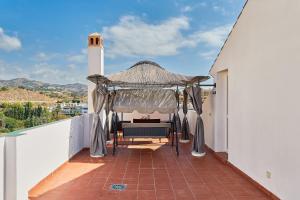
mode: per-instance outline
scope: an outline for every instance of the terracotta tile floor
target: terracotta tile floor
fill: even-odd
[[[160,200],[169,200],[173,199],[182,200],[191,200],[196,199],[207,200],[218,199],[222,200],[233,199],[245,199],[258,200],[269,199],[264,194],[245,179],[236,173],[230,168],[222,163],[209,153],[204,158],[195,158],[190,155],[190,144],[181,144],[180,151],[180,156],[176,158],[175,148],[171,148],[169,144],[161,143],[157,140],[153,140],[139,145],[137,144],[125,146],[120,146],[116,156],[114,158],[109,147],[109,155],[103,158],[90,158],[88,150],[84,150],[79,153],[71,160],[53,174],[44,180],[29,192],[29,200],[100,200],[104,199],[108,200],[112,199],[133,200],[138,199],[147,200],[151,199]],[[111,183],[123,183],[128,185],[125,191],[111,191]]]

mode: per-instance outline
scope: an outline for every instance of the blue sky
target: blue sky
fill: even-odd
[[[88,1],[80,0],[53,0],[49,1],[33,0],[0,0],[0,79],[7,79],[22,77],[54,83],[70,83],[77,82],[86,83],[87,67],[87,58],[86,51],[88,33],[97,32],[103,34],[105,49],[105,75],[126,69],[138,61],[145,59],[155,61],[170,71],[192,75],[207,75],[210,68],[219,50],[241,10],[245,0],[121,0],[112,0],[108,1],[92,0]]]

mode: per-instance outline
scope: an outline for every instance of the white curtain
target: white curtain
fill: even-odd
[[[156,111],[163,113],[175,113],[177,110],[177,105],[174,91],[169,89],[152,89],[148,88],[146,89],[124,89],[116,91],[116,95],[114,101],[113,110],[117,112],[130,113],[136,110],[140,113],[152,113]]]

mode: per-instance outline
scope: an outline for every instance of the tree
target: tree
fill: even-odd
[[[0,87],[0,91],[8,91],[10,89],[7,87]]]
[[[5,117],[5,128],[9,130],[9,131],[13,131],[17,129],[25,127],[24,126],[24,125],[23,121],[14,119],[15,118]]]
[[[36,114],[39,118],[40,117],[43,115],[43,109],[39,104],[38,107],[36,109]]]
[[[52,115],[53,119],[58,119],[59,114],[61,111],[61,106],[62,105],[58,104],[57,105],[52,112]]]
[[[24,106],[25,110],[24,114],[24,118],[26,119],[32,116],[32,103],[31,102],[27,102]]]

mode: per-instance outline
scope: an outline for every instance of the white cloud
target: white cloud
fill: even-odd
[[[205,2],[200,2],[198,5],[202,7],[206,7],[207,5],[207,3]]]
[[[59,76],[61,70],[56,69],[52,66],[47,63],[39,63],[34,65],[34,69],[31,73],[30,76],[36,78],[34,79],[39,79],[46,80],[50,78],[55,78]]]
[[[108,27],[104,27],[102,31],[105,41],[108,41],[108,45],[106,49],[106,55],[112,58],[118,56],[169,56],[178,54],[181,48],[194,47],[201,43],[213,47],[221,47],[227,35],[231,29],[231,25],[215,27],[209,30],[195,32],[184,36],[183,31],[188,31],[190,26],[188,18],[184,16],[175,18],[171,18],[158,24],[150,24],[143,21],[138,17],[134,16],[125,16],[120,19],[118,24]]]
[[[6,69],[3,66],[2,67],[0,62],[0,79],[4,78],[2,76],[3,74],[5,74]],[[1,62],[1,61],[0,61]]]
[[[0,26],[0,49],[1,49],[8,52],[11,51],[20,49],[22,45],[20,40],[19,38],[14,36],[10,36],[4,33],[4,31]]]
[[[196,32],[190,37],[190,41],[194,41],[194,43],[203,43],[207,45],[207,46],[216,47],[221,47],[223,44],[228,35],[232,28],[232,24],[227,24],[229,25],[219,26],[214,28],[210,30]]]
[[[110,44],[107,50],[107,55],[111,57],[120,56],[133,56],[140,55],[155,56],[159,56],[174,55],[178,53],[178,49],[182,47],[184,38],[181,32],[183,30],[187,30],[189,27],[189,21],[187,17],[171,18],[158,24],[149,24],[143,21],[139,18],[134,16],[125,16],[120,19],[119,23],[110,27],[104,27],[102,32],[104,37],[107,42],[108,40]]]
[[[181,12],[188,12],[192,11],[192,7],[190,6],[184,6],[181,10]]]
[[[29,73],[28,76],[30,79],[39,80],[46,82],[53,83],[60,83],[62,84],[67,83],[84,82],[85,80],[85,73],[82,73],[81,71],[70,68],[66,69],[63,69],[59,66],[51,64],[45,62],[43,63],[39,63],[35,65],[34,66],[32,72]]]
[[[51,60],[58,57],[60,55],[56,53],[50,53],[40,52],[35,55],[33,60],[39,61],[42,62]]]
[[[207,7],[207,3],[205,2],[199,2],[189,5],[180,5],[179,3],[175,6],[180,7],[180,12],[183,13],[187,13],[198,9],[201,8]]]
[[[6,80],[18,77],[21,78],[28,78],[28,75],[25,73],[24,72],[20,66],[14,63],[8,63],[3,60],[0,60],[0,80]]]
[[[68,56],[67,60],[70,62],[80,63],[84,63],[86,60],[86,56],[81,54],[76,54],[78,55],[72,55]]]
[[[26,78],[35,80],[39,80],[45,82],[60,84],[80,82],[81,83],[86,83],[86,73],[84,72],[84,68],[73,68],[68,66],[68,68],[62,68],[60,65],[50,64],[46,62],[41,62],[34,65],[33,67],[29,68],[28,67],[24,68],[20,67],[20,66],[13,63],[8,63],[0,59],[0,80],[7,80],[15,78]]]
[[[199,54],[203,59],[210,60],[215,58],[217,53],[217,51],[215,50],[211,50],[204,52],[200,52]]]
[[[87,62],[87,49],[82,49],[80,53],[76,54],[70,55],[67,56],[67,60],[70,62],[77,63],[83,63]]]
[[[71,69],[75,69],[76,67],[76,65],[74,64],[68,64],[70,65],[66,65]]]
[[[87,55],[87,48],[85,48],[81,50],[81,53]]]
[[[224,7],[217,5],[213,5],[212,9],[216,12],[222,14],[220,15],[225,15],[225,16],[229,14],[229,13]]]
[[[222,7],[218,6],[219,5],[215,5],[212,7],[214,11],[218,11],[222,10]]]
[[[49,59],[47,55],[43,52],[38,53],[36,54],[36,58],[40,60],[48,60]]]

